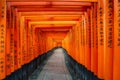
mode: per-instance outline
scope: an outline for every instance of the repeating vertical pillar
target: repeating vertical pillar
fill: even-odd
[[[80,41],[79,45],[80,43],[80,62],[82,65],[83,60],[82,62],[82,53],[83,55],[82,48],[82,40],[83,42],[82,38],[83,40],[82,35],[82,17],[80,20],[80,29],[79,27],[80,32],[80,36],[79,37]]]
[[[90,16],[90,9],[87,9],[86,18],[86,56],[85,54],[86,59],[85,57],[86,61],[85,59],[86,66],[88,70],[91,70],[91,36],[90,38],[91,34],[91,29]]]
[[[78,42],[79,46],[79,56],[78,54],[79,58],[79,61],[77,62],[81,63],[81,56],[82,52],[81,43],[81,26],[82,26],[81,22],[82,22],[81,18],[79,20],[79,24],[78,31],[79,33],[78,34],[79,38],[78,36],[79,44]]]
[[[29,63],[33,58],[33,51],[32,46],[32,42],[33,34],[32,36],[33,31],[32,33],[32,28],[29,24],[28,29],[28,36],[29,34],[28,38],[29,42],[28,40],[28,47],[29,45],[28,49],[29,51],[28,50],[29,56]]]
[[[5,72],[5,47],[6,33],[6,0],[1,0],[0,3],[0,80],[4,79],[6,75]]]
[[[6,75],[10,75],[11,73],[11,60],[10,47],[10,25],[7,24],[10,24],[10,10],[7,10],[7,13],[6,20],[7,18],[6,22],[7,20],[6,25],[7,23],[6,28],[6,39],[5,43],[6,49],[6,57],[5,55],[6,59],[4,60],[6,60],[5,64],[6,62],[5,67],[6,65]]]
[[[70,37],[70,38],[67,38],[66,42],[69,39],[70,39],[70,43],[67,44],[71,44],[70,47],[68,49],[70,53],[70,55],[73,57],[73,55],[72,54],[74,54],[72,52],[73,49],[72,49],[73,48],[73,43],[72,42],[74,42],[72,41],[73,38],[72,36],[74,35],[72,34],[72,29],[70,29],[68,37]],[[67,45],[66,46],[68,47]],[[72,44],[71,43],[72,43]]]
[[[85,50],[87,49],[86,42],[86,27],[87,27],[85,14],[84,12],[83,19],[83,27],[82,25],[83,31],[83,65],[86,66],[86,63],[85,65],[87,51]]]
[[[85,19],[84,23],[85,22],[84,32],[85,36],[84,34],[85,38],[85,66],[87,69],[87,64],[88,52],[88,48],[87,43],[88,45],[87,38],[87,26],[88,28],[87,19],[87,12],[84,13]]]
[[[10,54],[11,60],[10,58],[11,66],[11,72],[14,72],[15,69],[14,62],[15,64],[14,59],[14,7],[9,8],[11,9],[10,12]]]
[[[26,53],[27,51],[26,56],[27,56],[26,59],[27,64],[29,61],[30,56],[29,55],[29,29],[28,24],[29,20],[25,20],[26,33]]]
[[[20,20],[20,42],[21,52],[20,50],[21,54],[21,58],[22,62],[21,60],[23,66],[26,62],[27,64],[27,26],[25,26],[25,20],[23,16]],[[28,38],[29,38],[29,37],[28,36]]]
[[[30,25],[31,29],[30,32],[31,30],[31,53],[32,55],[31,60],[35,59],[34,58],[34,55],[33,48],[34,50],[33,45],[33,33],[34,35],[33,31],[33,27],[31,26]]]
[[[93,20],[94,16],[93,11],[93,7],[91,7],[91,12],[90,10],[91,19],[90,17],[91,21],[91,71],[94,72],[94,65],[93,67],[94,63],[94,55],[93,57],[94,53],[94,25]]]
[[[97,3],[94,3],[94,20],[93,18],[94,24],[94,72],[97,77],[98,74],[98,33],[97,29],[98,31],[97,20]]]
[[[113,27],[114,27],[113,22],[114,22],[113,15],[114,17],[113,10],[113,0],[106,0],[105,3],[105,19],[104,17],[105,21],[105,43],[106,41],[105,46],[105,50],[106,48],[105,55],[105,68],[104,69],[105,73],[104,77],[105,75],[105,80],[113,80],[113,48],[114,50],[113,43],[113,32],[114,34]]]
[[[75,43],[76,49],[75,47],[76,53],[76,55],[75,56],[77,61],[79,61],[79,35],[78,37],[79,33],[79,28],[78,30],[79,26],[79,23],[77,23],[75,27]]]
[[[95,75],[97,75],[98,59],[98,55],[97,48],[98,44],[97,46],[97,39],[98,41],[97,36],[97,5],[95,2],[91,8],[91,71],[94,72]]]
[[[34,52],[33,50],[35,57],[35,59],[38,55],[37,56],[38,53],[38,48],[37,50],[38,46],[38,42],[39,44],[38,37],[38,29],[35,29],[34,27],[34,31],[33,40],[34,38],[33,44]]]
[[[20,40],[21,42],[20,33],[20,19],[21,15],[16,11],[16,20],[15,18],[16,24],[15,23],[16,29],[17,30],[13,33],[17,36],[14,38],[18,38],[16,40],[16,48],[17,46],[16,51],[17,49],[16,53],[18,54],[16,54],[17,56],[18,61],[17,59],[17,64],[18,68],[21,68],[22,62],[21,58],[22,60],[21,55],[21,46],[20,48],[21,44]]]
[[[114,60],[113,64],[114,62],[113,67],[113,80],[120,80],[120,74],[119,76],[120,72],[120,53],[119,55],[120,51],[120,0],[114,0],[114,55],[113,53],[114,57],[113,55]]]
[[[80,38],[80,31],[81,33],[80,29],[81,25],[80,27],[80,19],[77,25],[77,43],[78,41],[77,45],[78,55],[77,53],[78,63],[80,63],[80,57],[81,51]]]
[[[84,47],[85,43],[84,32],[84,28],[85,24],[84,19],[84,15],[82,15],[81,24],[80,29],[81,33],[80,34],[81,40],[80,44],[81,46],[80,59],[81,64],[86,65],[84,64],[85,62],[85,52]]]
[[[14,69],[17,70],[18,68],[18,63],[19,65],[18,61],[19,57],[18,59],[18,50],[19,52],[18,47],[18,42],[19,38],[18,40],[18,34],[19,30],[17,24],[16,25],[17,21],[16,23],[17,17],[17,10],[14,10],[13,24],[14,28]]]
[[[23,31],[24,27],[23,29],[24,25],[24,18],[22,16],[20,19],[20,47],[21,59],[21,65],[24,65],[24,60],[25,62],[24,58],[23,49]]]
[[[73,58],[75,59],[76,55],[75,57],[76,53],[76,50],[74,49],[77,49],[73,47],[77,47],[75,45],[75,26],[73,26],[70,32],[70,36],[71,36],[70,40],[71,44],[70,48],[71,50],[70,51]]]
[[[104,44],[105,38],[105,34],[104,30],[105,30],[104,22],[103,18],[104,20],[104,6],[105,8],[103,1],[104,0],[99,0],[98,5],[98,11],[97,9],[98,13],[98,18],[97,16],[98,20],[98,26],[97,24],[98,28],[98,76],[100,79],[104,79],[104,61],[105,47],[105,42]]]

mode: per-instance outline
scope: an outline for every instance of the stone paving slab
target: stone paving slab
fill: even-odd
[[[72,80],[72,78],[66,66],[64,57],[64,53],[63,53],[59,50],[57,51],[51,56],[46,64],[36,79],[29,78],[31,79],[28,80]]]

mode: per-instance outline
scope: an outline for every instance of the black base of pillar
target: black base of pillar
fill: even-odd
[[[51,56],[53,52],[52,51],[51,49],[49,52],[48,50],[48,52],[41,55],[40,55],[29,63],[28,63],[24,65],[19,69],[15,71],[10,75],[5,78],[4,80],[28,80],[29,77],[38,67],[41,68],[41,71],[44,64],[45,65],[44,61],[45,63],[45,59],[46,60]]]
[[[94,73],[88,70],[87,69],[84,65],[80,64],[76,61],[69,55],[68,55],[66,51],[64,52],[65,54],[65,58],[66,64],[70,72],[73,79],[74,80],[101,80],[103,79],[99,79],[96,75],[95,77]]]

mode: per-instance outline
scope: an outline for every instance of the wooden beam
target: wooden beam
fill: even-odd
[[[62,28],[67,29],[71,29],[72,27],[72,25],[67,25],[69,26],[65,25],[59,26],[61,25],[57,26],[59,25],[52,25],[54,26],[50,25],[32,25],[32,27],[38,27],[40,29],[64,29]]]
[[[82,15],[42,15],[40,16],[25,16],[25,20],[34,21],[78,21],[81,16]]]
[[[28,22],[31,24],[41,24],[46,25],[47,24],[54,25],[54,24],[56,25],[61,24],[63,25],[66,24],[64,25],[69,24],[73,25],[77,23],[77,21],[40,21],[36,22],[37,21],[33,22]]]
[[[32,15],[30,16],[34,16],[37,15],[35,16],[46,15],[72,15],[70,16],[75,15],[83,15],[85,13],[81,12],[72,12],[74,11],[67,12],[61,11],[63,12],[59,11],[55,12],[51,11],[45,11],[47,12],[42,11],[40,12],[21,12],[19,13],[23,16]]]
[[[32,2],[32,1],[36,2],[43,1],[51,2],[50,1],[62,2],[60,1],[65,2],[67,2],[65,1],[72,2],[70,1],[75,2],[98,2],[98,0],[28,0],[24,0],[24,2]],[[7,2],[23,2],[22,0],[7,0]]]
[[[73,26],[75,25],[67,24],[56,24],[52,25],[48,24],[32,24],[31,26],[35,27],[44,28],[71,28]]]
[[[12,6],[47,6],[45,7],[50,6],[91,6],[93,4],[90,2],[47,2],[42,1],[38,2],[8,2],[6,3]]]
[[[38,8],[30,7],[32,8],[27,8],[21,7],[23,8],[17,8],[18,10],[18,12],[38,12],[43,11],[41,12],[45,11],[43,12],[50,11],[59,11],[63,12],[61,11],[65,12],[69,11],[68,12],[70,11],[71,13],[71,11],[76,12],[84,12],[88,9],[86,8],[71,8],[67,7],[63,8]]]
[[[62,32],[65,31],[69,31],[69,29],[41,29],[41,31],[58,31]]]
[[[61,27],[39,27],[37,26],[33,28],[37,29],[36,28],[41,30],[42,31],[67,31],[67,32],[73,27],[65,27],[67,26]]]

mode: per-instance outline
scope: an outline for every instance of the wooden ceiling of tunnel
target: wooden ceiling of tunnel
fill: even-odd
[[[97,2],[97,0],[23,0],[25,1],[21,0],[7,0],[8,11],[12,10],[14,13],[14,10],[16,14],[20,14],[20,17],[23,17],[25,22],[27,20],[28,22],[26,23],[32,27],[37,28],[38,28],[43,31],[49,32],[56,31],[62,32],[69,31],[76,23],[81,17],[82,14],[83,16],[85,11],[86,12],[88,8],[91,8],[92,4],[92,2]]]
[[[52,38],[54,42],[60,42],[65,38],[68,31],[43,31],[42,33],[44,34],[48,37]]]

